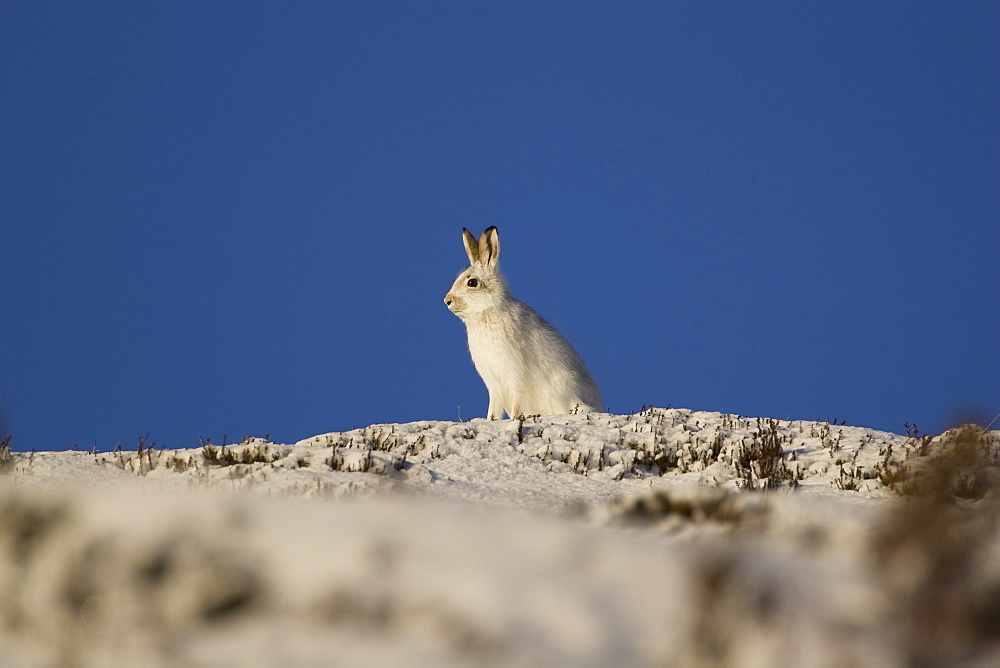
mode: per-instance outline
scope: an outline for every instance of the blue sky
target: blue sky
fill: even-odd
[[[630,412],[648,404],[796,419],[829,419],[899,432],[907,421],[931,432],[969,415],[989,420],[1000,411],[1000,268],[1000,5],[994,2],[563,2],[389,2],[7,2],[0,6],[0,222],[4,286],[0,296],[0,427],[16,449],[133,446],[140,435],[172,448],[266,434],[283,442],[379,422],[483,416],[488,398],[467,354],[463,327],[441,300],[465,260],[460,232],[497,225],[503,242],[502,264],[514,291],[562,330],[586,360],[612,412]]]

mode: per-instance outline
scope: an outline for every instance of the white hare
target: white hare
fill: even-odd
[[[499,239],[496,227],[491,226],[483,232],[478,242],[467,229],[463,229],[463,240],[471,266],[459,275],[444,300],[449,309],[466,324],[471,357],[489,392],[488,419],[501,419],[504,413],[513,418],[534,414],[547,415],[584,411],[602,410],[602,400],[597,386],[580,357],[565,339],[530,307],[512,296],[498,267]]]

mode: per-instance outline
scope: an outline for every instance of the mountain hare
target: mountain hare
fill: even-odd
[[[513,418],[536,414],[543,415],[602,410],[602,401],[598,388],[582,360],[568,342],[530,307],[512,296],[498,267],[499,239],[496,227],[491,226],[483,232],[478,242],[467,229],[463,229],[463,240],[471,266],[459,275],[444,300],[449,309],[466,324],[471,357],[489,392],[488,419],[501,419],[504,413]]]

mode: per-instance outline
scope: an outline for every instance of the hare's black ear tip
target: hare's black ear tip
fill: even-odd
[[[492,232],[497,232],[497,227],[495,226],[490,226],[490,227],[486,229],[484,233],[488,234]]]

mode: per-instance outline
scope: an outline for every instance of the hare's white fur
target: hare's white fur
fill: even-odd
[[[530,307],[512,296],[498,267],[499,239],[495,226],[484,231],[478,241],[468,230],[463,229],[463,240],[471,266],[459,275],[444,300],[450,310],[466,324],[471,357],[489,392],[488,419],[501,419],[504,413],[513,418],[529,415],[549,415],[602,409],[601,393],[582,360],[566,339]]]

